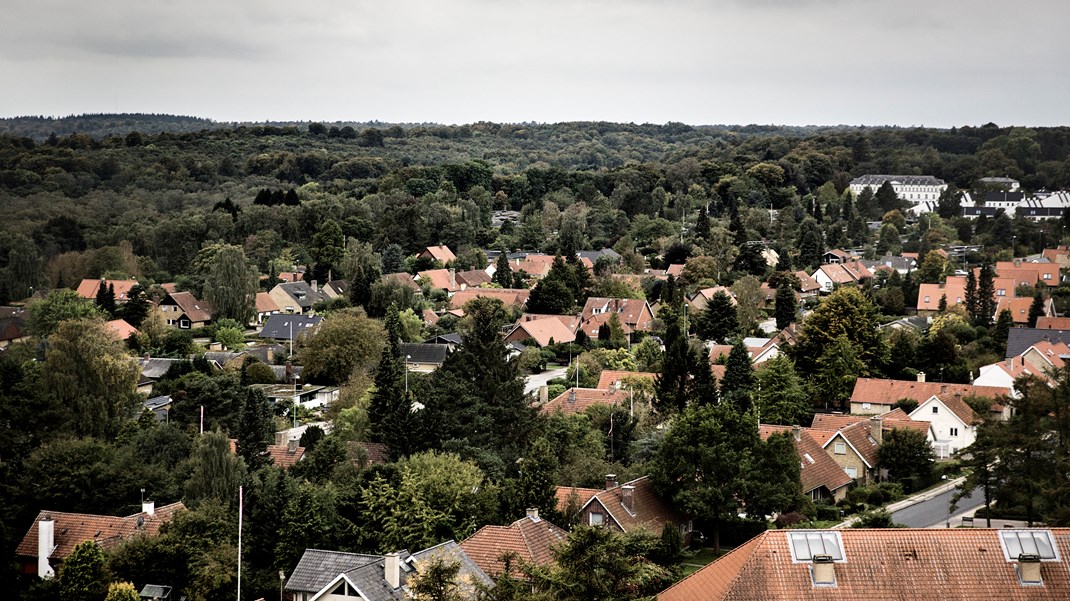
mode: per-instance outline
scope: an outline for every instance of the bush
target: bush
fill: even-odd
[[[790,512],[788,513],[783,513],[778,515],[774,522],[775,526],[779,529],[784,529],[801,522],[804,520],[804,516],[795,512]]]
[[[818,521],[835,521],[841,519],[840,512],[840,508],[836,506],[819,504],[817,507],[817,513],[816,517]]]

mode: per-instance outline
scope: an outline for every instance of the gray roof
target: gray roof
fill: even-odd
[[[1018,357],[1036,343],[1043,341],[1055,343],[1070,343],[1070,330],[1027,328],[1011,328],[1008,333],[1006,357]]]
[[[407,553],[402,551],[400,566],[401,571],[400,578],[401,586],[397,589],[393,589],[386,583],[385,574],[385,559],[380,557],[375,561],[345,572],[345,576],[366,596],[369,601],[402,601],[407,599],[404,586],[408,576],[414,568],[405,561]]]
[[[242,352],[209,351],[204,353],[204,357],[207,361],[216,363],[222,366],[223,365],[233,360],[246,355],[246,353]]]
[[[320,301],[330,299],[327,295],[320,291],[315,290],[307,283],[303,281],[297,282],[284,282],[277,285],[290,296],[303,309],[308,309],[315,303]]]
[[[576,255],[580,258],[586,258],[595,264],[599,258],[603,256],[613,260],[620,260],[621,256],[617,252],[612,249],[602,249],[597,251],[589,250],[578,251]]]
[[[162,585],[146,584],[140,592],[139,595],[142,599],[169,599],[173,588],[170,586]]]
[[[448,346],[443,344],[411,343],[403,343],[399,346],[403,357],[408,357],[405,362],[412,363],[431,364],[440,365],[444,362],[449,350]]]
[[[289,314],[270,315],[258,337],[285,340],[289,340],[291,335],[296,339],[302,333],[322,322],[323,318],[319,316],[313,316]]]
[[[172,402],[172,397],[168,396],[158,396],[145,400],[143,403],[144,407],[153,411],[171,404]]]
[[[382,556],[367,555],[314,549],[306,549],[299,562],[290,575],[285,587],[287,591],[302,592],[317,592],[341,574],[372,563],[382,561]]]
[[[927,185],[932,186],[945,185],[945,181],[930,175],[879,175],[867,174],[856,178],[849,183],[852,185],[865,185],[877,187],[881,186],[885,181],[894,182],[906,185]]]
[[[493,584],[491,580],[461,548],[455,541],[451,540],[413,554],[409,561],[418,565],[422,562],[441,558],[444,562],[451,563],[455,562],[459,563],[458,580],[461,584],[462,593],[469,598],[475,598],[477,592],[476,583],[489,587]]]
[[[462,344],[462,339],[460,333],[449,333],[436,336],[424,342],[441,345],[447,345],[449,344],[458,345]]]
[[[930,325],[926,317],[908,316],[879,326],[879,329],[892,328],[910,328],[921,332],[926,330]]]
[[[862,260],[861,263],[871,270],[881,267],[886,267],[900,271],[908,271],[916,268],[916,262],[910,259],[899,256],[886,255],[874,260]]]
[[[166,358],[147,358],[139,361],[142,376],[154,380],[163,377],[173,364],[184,360],[180,359]]]
[[[285,365],[270,365],[270,367],[274,373],[276,382],[282,383],[289,382],[290,378],[287,377]],[[292,372],[291,373],[303,378],[303,366],[296,365],[291,368]]]
[[[269,360],[269,354],[287,353],[287,349],[283,345],[268,343],[263,343],[256,346],[251,346],[244,349],[244,352],[256,357],[262,362],[271,365],[271,360]]]

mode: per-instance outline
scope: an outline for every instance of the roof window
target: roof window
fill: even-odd
[[[1000,530],[998,533],[1005,557],[1008,562],[1018,561],[1021,555],[1037,555],[1041,561],[1059,561],[1059,553],[1050,530]]]
[[[840,562],[844,561],[844,554],[842,548],[842,540],[839,532],[829,531],[800,530],[786,533],[794,562],[811,562],[818,556],[825,555],[831,557],[833,561]]]

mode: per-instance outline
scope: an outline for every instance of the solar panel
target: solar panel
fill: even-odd
[[[1007,561],[1018,561],[1019,555],[1036,555],[1043,561],[1059,561],[1058,552],[1050,530],[999,530],[1000,539]]]
[[[799,562],[807,562],[812,561],[813,557],[819,555],[830,555],[834,561],[843,561],[844,557],[840,533],[832,531],[801,530],[787,533],[789,543],[794,561]]]

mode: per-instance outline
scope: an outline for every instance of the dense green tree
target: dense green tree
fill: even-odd
[[[703,310],[694,321],[696,333],[701,339],[723,342],[737,333],[739,325],[738,317],[734,301],[722,290],[718,290],[710,299]]]
[[[1039,318],[1045,315],[1045,302],[1043,294],[1040,290],[1036,290],[1034,297],[1029,310],[1028,319],[1028,326],[1032,328],[1035,327]]]
[[[138,591],[131,582],[113,582],[108,586],[108,590],[104,601],[141,601]]]
[[[105,567],[106,559],[103,551],[96,541],[88,540],[78,544],[65,560],[58,575],[59,583],[59,590],[62,599],[74,601],[100,601],[105,597],[108,585],[108,578]]]
[[[795,322],[797,317],[798,305],[794,290],[788,286],[782,285],[776,290],[774,311],[777,330],[782,330],[788,327]]]
[[[496,270],[493,277],[493,282],[504,288],[511,288],[513,283],[513,273],[508,259],[508,255],[507,251],[503,249],[496,260]]]
[[[117,312],[116,297],[113,283],[108,283],[103,279],[101,279],[95,298],[95,302],[100,309],[111,318],[115,316]]]
[[[246,392],[235,434],[237,454],[243,458],[249,470],[254,471],[270,463],[270,458],[267,454],[267,444],[272,443],[275,429],[271,409],[261,389],[249,388]]]
[[[991,265],[987,262],[981,265],[977,291],[978,299],[977,301],[978,313],[975,320],[975,325],[980,325],[987,326],[991,324],[996,311],[997,302],[995,296],[994,274]]]
[[[230,245],[221,245],[212,258],[204,275],[204,286],[203,299],[214,306],[213,315],[214,319],[225,318],[232,319],[240,324],[248,323],[254,314],[258,275],[256,269],[247,261],[242,247]]]
[[[889,180],[883,182],[874,195],[874,199],[882,214],[892,211],[905,209],[906,202],[899,198]]]
[[[662,370],[655,379],[655,408],[666,415],[682,411],[687,404],[688,400],[690,352],[686,335],[682,328],[679,320],[673,320],[667,327],[665,335],[665,352],[662,364]]]
[[[838,337],[843,336],[854,347],[858,357],[866,373],[873,372],[884,360],[886,353],[884,342],[877,328],[876,308],[856,287],[844,287],[838,289],[824,299],[805,321],[800,329],[798,342],[791,350],[800,373],[812,373],[817,360],[826,355],[827,350]]]
[[[345,254],[345,239],[341,228],[337,222],[332,219],[327,219],[317,230],[311,241],[309,250],[312,261],[312,278],[321,282],[328,282],[336,274],[340,274],[343,258]]]
[[[191,473],[186,483],[185,498],[188,504],[197,504],[212,500],[227,505],[236,505],[238,488],[247,471],[241,458],[231,452],[229,439],[226,434],[217,431],[204,433],[195,441],[190,460]]]
[[[61,322],[67,320],[84,320],[96,317],[104,318],[104,314],[93,302],[78,295],[74,290],[53,290],[45,299],[31,302],[28,308],[30,329],[33,334],[39,338],[44,338],[52,334]]]
[[[751,407],[755,381],[754,370],[749,352],[740,339],[733,344],[725,364],[725,374],[720,384],[720,397],[723,401],[732,405],[741,413],[747,412]]]
[[[373,252],[369,244],[356,243],[349,250],[349,254],[346,259],[347,273],[349,281],[349,299],[353,306],[366,306],[371,299],[373,286],[381,279],[381,261],[379,255]]]
[[[798,258],[798,264],[807,268],[815,268],[821,264],[822,256],[824,252],[824,244],[823,235],[817,223],[812,218],[808,218],[800,224],[799,233],[796,244],[799,253]]]
[[[924,433],[912,429],[896,428],[884,435],[878,450],[878,463],[888,470],[889,477],[894,481],[909,481],[913,483],[910,490],[917,490],[927,485],[932,477],[932,469],[935,459],[932,448]]]
[[[380,354],[384,339],[383,328],[378,322],[368,317],[362,309],[354,308],[335,312],[326,319],[309,335],[303,335],[298,339],[299,345],[298,355],[301,363],[305,368],[305,377],[309,379],[321,378],[332,383],[343,383],[349,380],[356,370],[370,372]]]
[[[760,370],[756,371],[758,390],[756,404],[761,423],[787,425],[799,425],[811,423],[813,409],[803,381],[796,372],[792,360],[783,354],[765,362]]]

